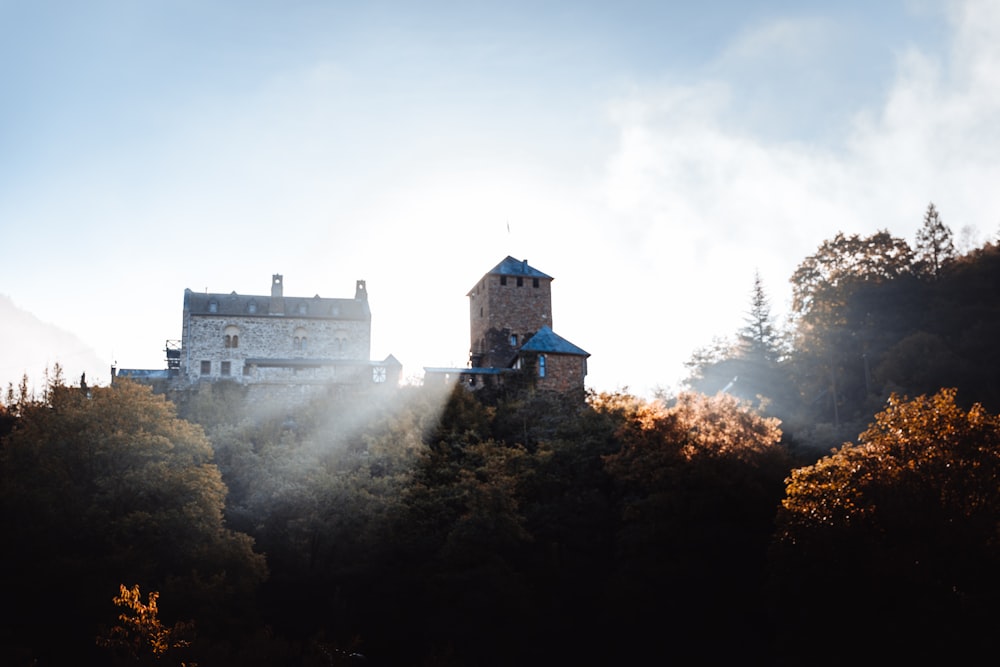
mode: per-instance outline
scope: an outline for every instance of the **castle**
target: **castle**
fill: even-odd
[[[289,297],[284,295],[283,275],[275,274],[272,278],[270,296],[254,295],[184,292],[181,342],[168,341],[166,349],[167,370],[159,371],[112,369],[112,378],[125,377],[171,389],[180,389],[206,382],[226,380],[245,385],[303,386],[308,385],[399,385],[402,366],[392,355],[381,361],[370,360],[371,317],[365,280],[357,280],[354,298]]]
[[[508,256],[483,276],[467,294],[470,300],[470,345],[469,368],[439,368],[425,367],[425,382],[460,380],[465,386],[474,389],[491,384],[499,384],[514,373],[531,377],[536,388],[564,393],[583,390],[589,353],[558,335],[552,329],[551,277],[529,265],[527,261]]]
[[[365,280],[357,280],[354,298],[285,297],[282,274],[272,275],[270,295],[254,295],[184,292],[181,341],[167,341],[165,370],[112,369],[112,380],[126,378],[152,385],[159,391],[185,389],[219,381],[231,381],[257,391],[291,390],[306,391],[311,387],[361,388],[398,386],[403,366],[391,355],[382,360],[370,360],[371,317]],[[556,334],[552,328],[551,277],[510,255],[480,279],[469,292],[471,345],[468,368],[425,368],[425,382],[461,381],[469,389],[501,384],[510,376],[530,377],[535,388],[565,393],[584,390],[588,353]]]

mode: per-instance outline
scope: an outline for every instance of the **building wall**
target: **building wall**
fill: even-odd
[[[550,353],[545,355],[545,377],[538,377],[536,386],[541,389],[557,391],[563,393],[576,390],[583,390],[585,386],[586,367],[587,361],[585,357]]]
[[[273,316],[215,316],[185,312],[183,320],[181,359],[181,372],[190,382],[223,378],[221,362],[228,361],[230,366],[229,378],[241,382],[298,380],[307,381],[310,377],[316,381],[347,380],[359,370],[351,364],[331,364],[325,368],[294,370],[290,368],[256,367],[248,377],[243,374],[246,359],[321,359],[329,361],[368,361],[370,354],[370,321]],[[236,346],[226,347],[226,335],[238,335]],[[201,373],[201,361],[211,361],[211,371],[206,375]]]
[[[505,367],[511,362],[517,350],[529,336],[543,326],[552,326],[551,279],[516,276],[486,275],[470,293],[470,312],[471,354],[474,367]],[[517,336],[515,344],[511,339],[512,335]]]

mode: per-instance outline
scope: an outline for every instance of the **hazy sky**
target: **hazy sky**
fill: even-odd
[[[372,358],[395,354],[411,377],[427,366],[465,365],[469,346],[467,289],[509,253],[553,276],[554,330],[591,353],[588,387],[643,392],[676,386],[694,349],[743,325],[755,269],[760,271],[776,317],[785,314],[794,267],[837,231],[866,234],[884,228],[911,241],[930,201],[953,229],[974,228],[979,242],[996,236],[1000,212],[1000,3],[989,1],[538,2],[212,1],[0,2],[0,291],[22,309],[80,337],[103,366],[85,369],[92,357],[68,350],[60,360],[73,378],[81,371],[105,385],[109,367],[162,368],[164,340],[180,338],[183,289],[267,295],[272,273],[283,273],[287,296],[353,297],[355,279],[366,279],[373,313]],[[18,349],[0,351],[0,381],[16,380],[23,371]]]

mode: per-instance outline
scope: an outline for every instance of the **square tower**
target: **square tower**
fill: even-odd
[[[543,327],[552,327],[551,277],[528,265],[527,260],[519,260],[509,256],[483,276],[468,294],[470,301],[470,366],[475,367],[509,368],[513,363],[521,346]]]

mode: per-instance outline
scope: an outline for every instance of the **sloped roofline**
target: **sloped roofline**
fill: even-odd
[[[571,343],[557,334],[549,326],[543,326],[521,347],[519,351],[529,351],[533,352],[563,354],[588,357],[591,355],[581,348]]]
[[[543,278],[552,280],[553,278],[529,265],[527,259],[519,260],[509,255],[485,275],[498,275],[521,276],[536,278]]]
[[[536,269],[528,264],[527,260],[520,260],[508,255],[508,256],[492,269],[483,276],[484,278],[491,275],[528,277],[537,279],[554,280],[552,277]],[[470,296],[476,291],[475,285],[466,295]]]

